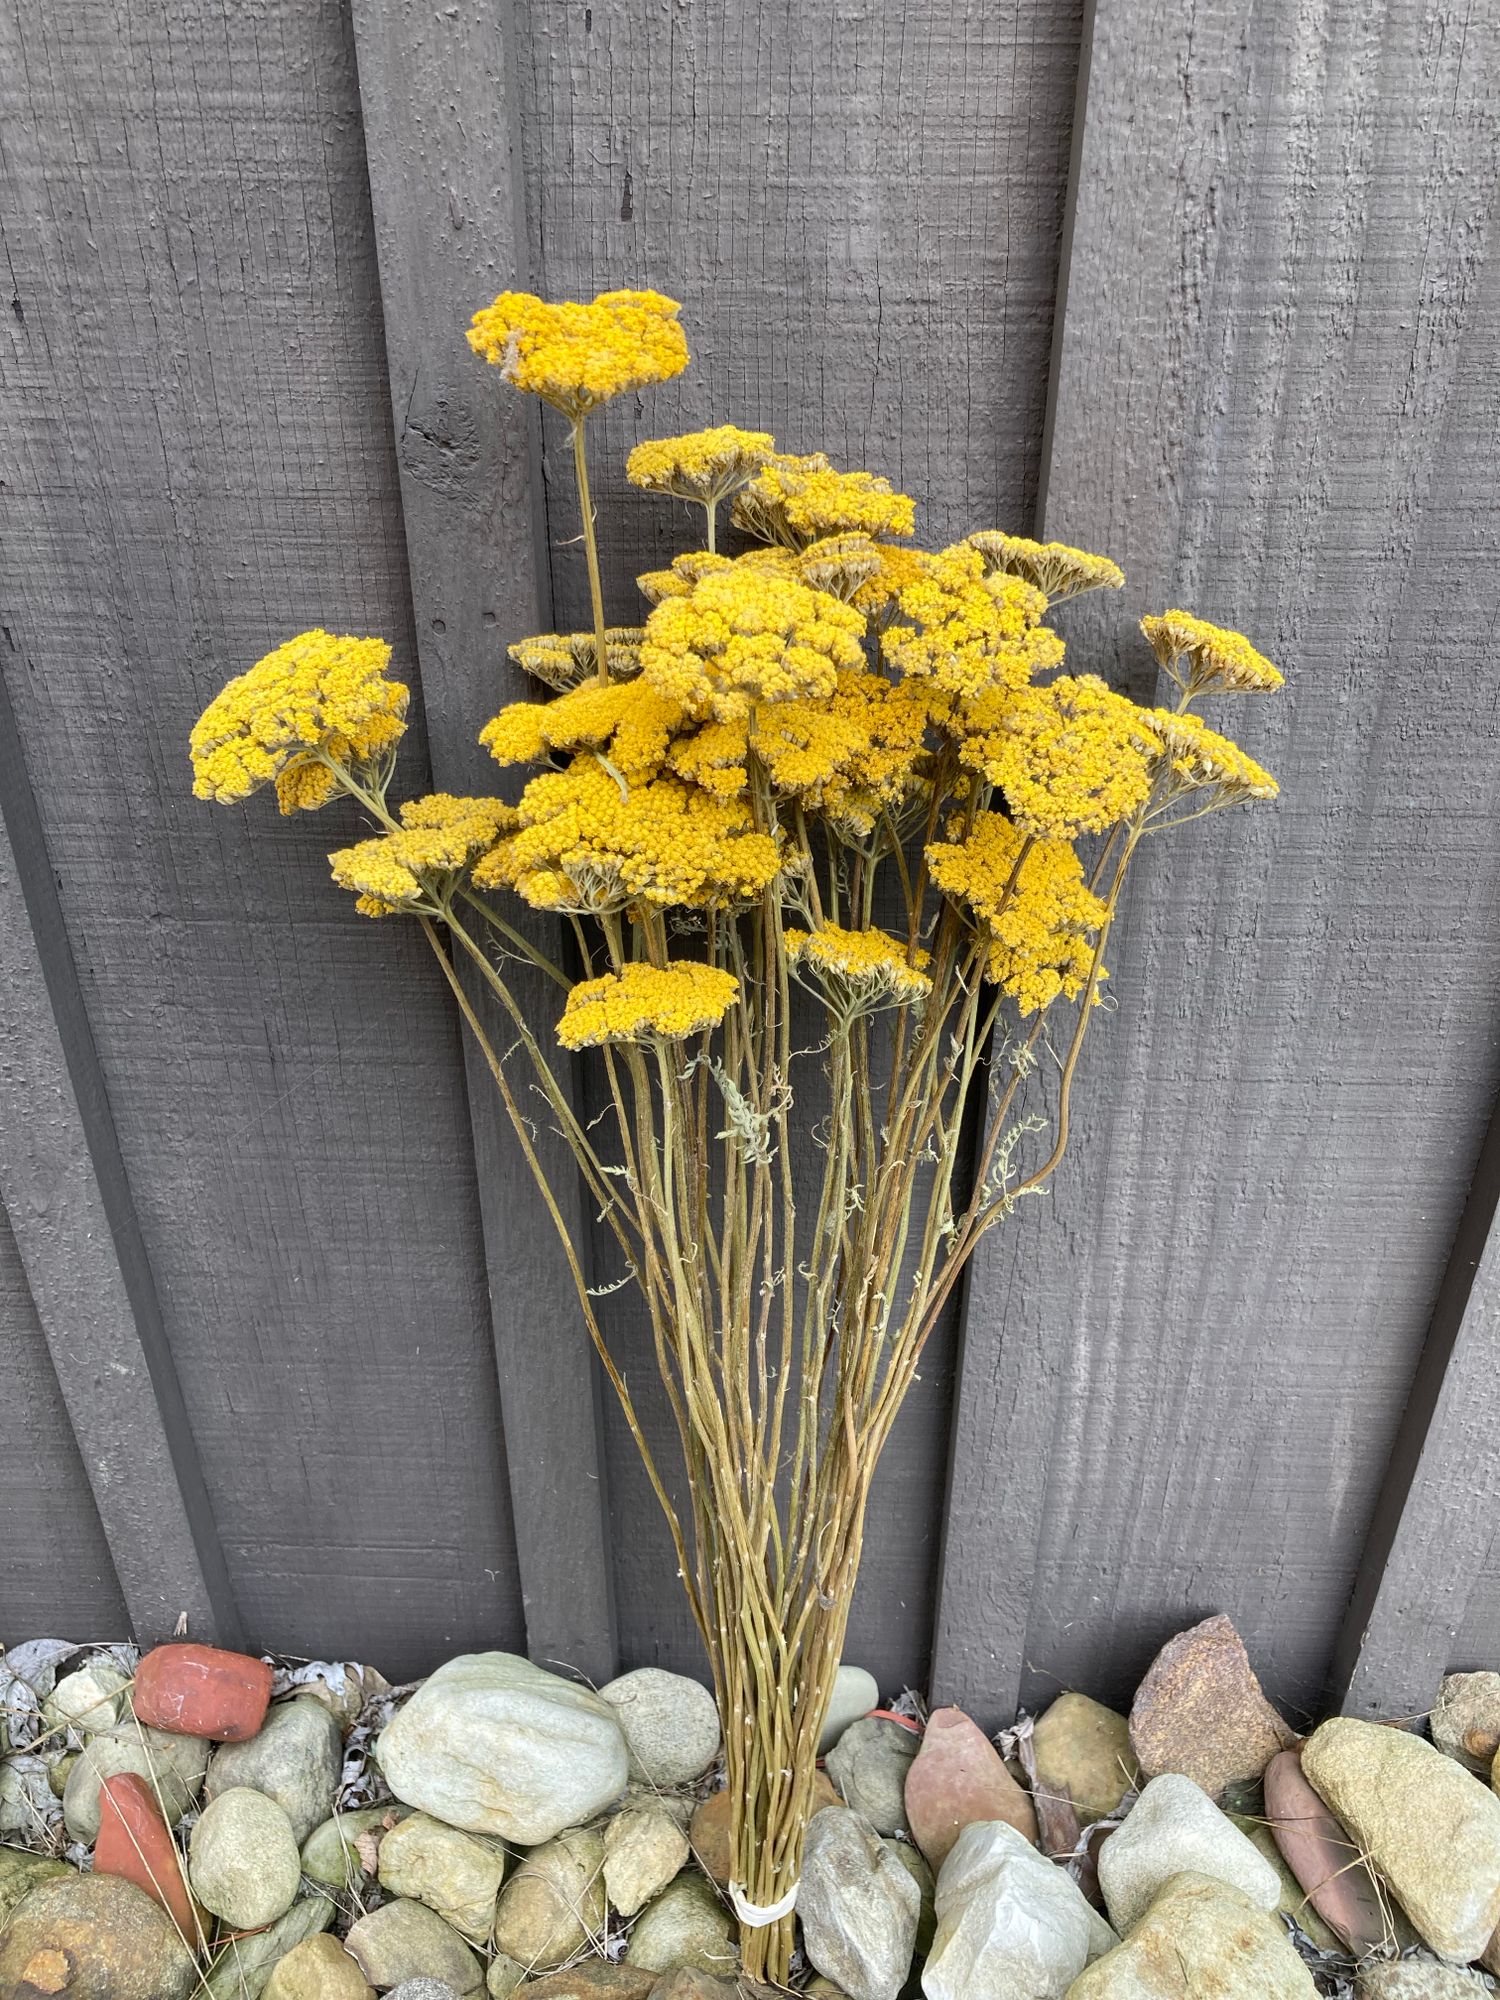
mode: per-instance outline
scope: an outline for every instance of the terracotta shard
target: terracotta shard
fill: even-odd
[[[1216,1801],[1230,1785],[1258,1779],[1274,1756],[1300,1740],[1265,1698],[1238,1633],[1229,1618],[1219,1614],[1177,1635],[1160,1650],[1139,1687],[1130,1716],[1130,1740],[1146,1780],[1170,1772],[1188,1776]]]
[[[1356,1957],[1386,1940],[1391,1928],[1374,1881],[1359,1857],[1358,1847],[1303,1774],[1299,1754],[1290,1749],[1275,1756],[1264,1773],[1266,1815],[1277,1846],[1317,1914]]]
[[[915,1842],[933,1869],[938,1870],[964,1828],[977,1822],[1005,1821],[1034,1844],[1038,1841],[1037,1817],[1030,1798],[1009,1772],[999,1754],[972,1719],[955,1706],[935,1710],[928,1721],[920,1749],[906,1776],[905,1809]]]
[[[146,1655],[138,1669],[132,1695],[133,1710],[141,1722],[167,1732],[228,1742],[241,1742],[257,1734],[264,1722],[272,1688],[272,1668],[265,1662],[245,1655],[190,1643],[160,1645]]]
[[[190,1948],[196,1950],[207,1933],[204,1918],[185,1881],[179,1853],[148,1781],[136,1773],[121,1773],[104,1779],[100,1789],[100,1828],[94,1849],[93,1873],[118,1876],[142,1889],[171,1916]]]

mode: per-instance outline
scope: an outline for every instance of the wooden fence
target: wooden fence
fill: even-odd
[[[1168,1630],[1216,1608],[1235,1616],[1272,1691],[1295,1709],[1421,1710],[1445,1666],[1500,1663],[1500,1131],[1485,1134],[1500,1077],[1499,668],[1500,254],[1490,254],[1500,156],[1500,15],[1445,0],[1103,1],[1081,22],[1065,0],[592,0],[261,0],[257,3],[4,0],[0,10],[0,671],[0,1197],[0,1635],[195,1632],[414,1672],[461,1648],[498,1643],[604,1675],[616,1662],[697,1665],[665,1538],[619,1422],[601,1398],[556,1256],[418,938],[353,919],[324,861],[344,822],[209,810],[188,798],[186,730],[220,681],[307,624],[386,633],[420,696],[405,765],[411,785],[484,786],[475,730],[508,684],[504,645],[584,605],[566,463],[462,342],[468,313],[507,283],[567,296],[645,282],[683,299],[694,368],[603,425],[602,530],[621,575],[667,558],[677,522],[621,490],[629,442],[724,415],[885,473],[925,498],[925,536],[1001,524],[1105,548],[1127,566],[1125,602],[1077,607],[1071,632],[1143,692],[1138,612],[1180,601],[1248,630],[1292,676],[1242,731],[1284,781],[1277,808],[1205,827],[1142,870],[1113,977],[1120,1009],[1092,1039],[1083,1126],[1053,1192],[994,1240],[926,1368],[883,1466],[849,1648],[889,1686],[926,1685],[995,1723],[1065,1684],[1120,1699]]]

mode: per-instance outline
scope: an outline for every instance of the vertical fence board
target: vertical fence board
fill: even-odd
[[[560,0],[531,0],[525,11],[521,97],[535,273],[549,294],[585,298],[602,288],[648,283],[681,300],[694,365],[674,383],[613,406],[590,429],[611,617],[638,621],[644,608],[629,579],[694,541],[687,511],[624,488],[624,453],[635,440],[725,420],[773,431],[785,450],[826,449],[840,464],[868,466],[920,496],[918,539],[934,545],[972,528],[1029,523],[1038,459],[1078,36],[1077,10],[1013,0],[989,9],[883,0],[862,9],[810,10],[779,0],[748,7],[689,7],[635,0],[583,8]],[[877,1482],[849,1645],[888,1689],[925,1680],[952,1373],[952,1320],[932,1345]],[[614,1538],[622,1649],[626,1659],[695,1666],[700,1650],[674,1589],[672,1555],[622,1425],[608,1412],[611,1486],[630,1531]],[[586,623],[584,574],[564,438],[549,430],[548,501],[558,619]],[[649,1382],[654,1364],[627,1294],[609,1300],[611,1321],[633,1360],[632,1381]],[[663,1410],[653,1416],[664,1463],[675,1456]]]
[[[1190,6],[1176,11],[1098,0],[1044,507],[1045,533],[1116,555],[1130,577],[1124,597],[1080,602],[1065,618],[1076,662],[1149,690],[1135,616],[1176,603],[1245,630],[1289,670],[1287,693],[1210,712],[1281,776],[1280,804],[1197,826],[1143,859],[1112,968],[1119,1011],[1095,1027],[1070,1162],[1003,1249],[1005,1284],[1023,1295],[1012,1347],[968,1421],[1000,1451],[1012,1403],[1027,1413],[1017,1472],[1029,1499],[948,1581],[959,1625],[1029,1596],[972,1694],[1000,1710],[1068,1684],[1122,1698],[1166,1631],[1217,1608],[1237,1617],[1269,1686],[1291,1704],[1315,1703],[1495,1092],[1500,989],[1500,892],[1492,869],[1500,698],[1492,657],[1500,302],[1488,237],[1496,192],[1497,35],[1448,5]]]
[[[123,1157],[248,1638],[292,1651],[353,1653],[402,1677],[470,1644],[519,1644],[521,1620],[459,1042],[447,992],[415,929],[365,923],[328,881],[326,853],[361,830],[344,806],[281,823],[265,796],[231,811],[190,800],[185,738],[207,697],[283,637],[312,625],[387,633],[411,677],[410,615],[351,31],[337,0],[284,0],[228,11],[192,0],[133,10],[91,0],[61,10],[25,0],[0,12],[0,165],[13,195],[0,222],[8,288],[0,328],[0,618],[10,638],[5,665]],[[420,722],[403,751],[413,790],[426,781]]]
[[[469,351],[464,335],[470,314],[502,289],[526,289],[526,253],[508,0],[480,9],[437,10],[426,0],[356,0],[354,14],[410,572],[435,784],[455,792],[496,790],[500,775],[475,738],[501,701],[526,692],[504,653],[509,642],[548,627],[549,609],[534,412]],[[512,1446],[508,1461],[528,1647],[534,1659],[569,1664],[599,1682],[616,1670],[612,1585],[606,1542],[598,1376],[553,1225],[518,1146],[481,1053],[466,1039],[465,1050],[502,1408]],[[575,1243],[587,1237],[578,1176],[569,1150],[542,1123],[537,1139]],[[554,988],[513,961],[507,972],[546,1046],[559,999]],[[513,1035],[473,978],[474,999],[504,1049]],[[554,959],[562,952],[557,926],[531,926]],[[533,1102],[520,1060],[512,1066],[525,1101]]]
[[[133,1632],[144,1646],[168,1638],[183,1618],[193,1635],[231,1645],[240,1642],[239,1623],[110,1114],[4,683],[0,681],[0,995],[4,1032],[0,1037],[0,1195],[80,1452]],[[23,1348],[12,1364],[19,1374],[28,1363]],[[25,1536],[24,1514],[7,1524]]]

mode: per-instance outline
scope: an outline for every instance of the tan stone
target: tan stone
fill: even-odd
[[[1190,1777],[1211,1797],[1219,1800],[1230,1785],[1259,1778],[1273,1756],[1300,1740],[1266,1700],[1239,1635],[1230,1620],[1220,1614],[1176,1635],[1157,1655],[1135,1695],[1129,1722],[1130,1740],[1145,1779],[1174,1772]]]
[[[374,2000],[374,1993],[354,1959],[346,1952],[341,1942],[331,1934],[320,1933],[301,1942],[275,1965],[263,1991],[262,2000]]]
[[[1276,1916],[1255,1906],[1247,1897],[1224,1882],[1189,1873],[1173,1877],[1158,1893],[1124,1942],[1095,1961],[1068,1987],[1067,2000],[1208,2000],[1316,2000],[1316,1987]]]
[[[1131,1744],[1127,1718],[1081,1694],[1068,1691],[1057,1697],[1033,1727],[1037,1789],[1070,1800],[1084,1826],[1115,1811],[1127,1791],[1138,1786],[1141,1772]]]
[[[527,1968],[549,1970],[562,1964],[601,1932],[606,1914],[603,1841],[597,1832],[574,1829],[531,1850],[503,1890],[495,1914],[494,1939],[498,1948]]]

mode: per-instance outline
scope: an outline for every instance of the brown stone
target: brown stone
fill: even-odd
[[[524,1982],[514,1990],[525,2000],[646,2000],[658,1982],[657,1975],[643,1968],[610,1962],[600,1957],[589,1957],[566,1969]]]
[[[1278,1752],[1264,1773],[1266,1816],[1278,1848],[1320,1918],[1357,1957],[1389,1939],[1390,1927],[1377,1887],[1359,1856],[1359,1848],[1305,1777],[1297,1751]]]
[[[693,1813],[689,1828],[689,1842],[694,1857],[705,1873],[722,1889],[727,1889],[733,1873],[730,1815],[730,1795],[727,1788],[721,1788],[702,1802]],[[826,1807],[842,1805],[842,1799],[821,1769],[816,1775],[809,1818]]]
[[[150,1784],[137,1774],[126,1772],[106,1778],[100,1786],[100,1828],[93,1853],[93,1873],[117,1876],[138,1886],[167,1912],[191,1947],[198,1950],[210,1929],[184,1878],[179,1852],[158,1806]]]
[[[374,1993],[354,1959],[344,1949],[339,1939],[326,1931],[305,1939],[277,1961],[263,1992],[262,2000],[374,2000]]]
[[[186,2000],[198,1982],[194,1961],[158,1905],[133,1884],[111,1875],[80,1875],[70,1870],[67,1875],[40,1883],[14,1912],[0,1937],[0,2000],[36,2000],[37,1995],[62,1994],[69,2000]]]
[[[1137,1692],[1130,1716],[1130,1740],[1146,1780],[1170,1772],[1186,1775],[1217,1801],[1230,1785],[1259,1778],[1273,1757],[1300,1740],[1266,1700],[1236,1629],[1228,1618],[1219,1614],[1177,1635],[1158,1653]]]
[[[240,1743],[257,1734],[263,1724],[272,1691],[273,1674],[269,1664],[246,1655],[193,1643],[174,1643],[157,1646],[145,1656],[138,1668],[132,1692],[132,1706],[139,1721],[170,1733]]]
[[[1128,1719],[1080,1693],[1066,1692],[1057,1697],[1034,1725],[1032,1741],[1038,1791],[1070,1800],[1083,1826],[1115,1812],[1127,1791],[1139,1785],[1139,1767],[1130,1743]]]
[[[913,1838],[934,1871],[940,1868],[964,1827],[977,1822],[1003,1820],[1035,1844],[1038,1836],[1037,1818],[1030,1798],[1008,1771],[999,1753],[971,1718],[955,1706],[935,1710],[929,1718],[918,1753],[907,1774],[905,1792],[906,1812]]]

